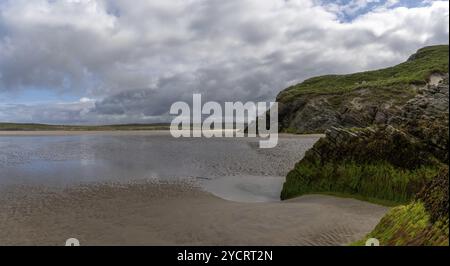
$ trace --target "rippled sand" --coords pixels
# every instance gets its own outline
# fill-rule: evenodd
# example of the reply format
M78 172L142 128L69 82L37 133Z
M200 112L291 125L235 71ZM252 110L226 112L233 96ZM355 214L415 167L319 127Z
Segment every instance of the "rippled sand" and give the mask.
M0 190L0 245L63 245L66 239L72 237L79 239L82 245L280 245L344 245L361 238L372 229L387 210L387 208L356 200L317 195L310 195L283 202L255 203L240 203L223 200L199 189L191 183L182 182L177 184L143 182L126 184L102 184L71 187L65 190L31 186L19 186L4 188Z
M321 135L298 136L282 135L275 149L258 149L258 139L174 139L166 132L140 132L0 132L0 245L63 245L66 239L74 237L80 240L82 245L305 245L343 245L359 239L372 229L385 212L386 208L355 200L313 195L284 202L278 201L284 176L317 140Z

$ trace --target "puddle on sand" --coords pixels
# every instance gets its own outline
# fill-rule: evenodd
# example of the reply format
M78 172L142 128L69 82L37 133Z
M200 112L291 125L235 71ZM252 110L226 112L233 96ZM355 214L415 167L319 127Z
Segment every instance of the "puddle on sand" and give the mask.
M222 177L211 180L205 180L201 182L202 187L207 191L221 198L232 201L243 202L271 202L280 200L280 194L285 178L280 176L232 176L230 177Z

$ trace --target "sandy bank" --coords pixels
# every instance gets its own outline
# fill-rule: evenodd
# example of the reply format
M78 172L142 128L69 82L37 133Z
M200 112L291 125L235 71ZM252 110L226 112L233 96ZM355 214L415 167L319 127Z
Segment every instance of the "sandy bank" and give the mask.
M311 195L284 202L260 203L242 203L226 201L200 190L189 184L134 183L125 185L104 184L83 186L62 190L39 187L12 187L0 189L0 245L63 245L66 239L70 237L78 238L82 245L264 245L342 245L359 239L372 229L387 210L387 208L351 199L336 198L328 196Z

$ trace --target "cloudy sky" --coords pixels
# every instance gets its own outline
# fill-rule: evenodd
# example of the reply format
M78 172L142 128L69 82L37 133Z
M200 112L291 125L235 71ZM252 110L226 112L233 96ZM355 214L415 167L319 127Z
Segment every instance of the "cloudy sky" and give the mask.
M170 106L174 101L191 99L194 92L202 93L203 100L228 101L272 101L281 89L316 75L335 73L347 73L378 68L400 63L421 46L436 44L447 44L449 40L449 1L366 0L157 0L0 0L0 122L26 122L80 124L96 124L167 121Z

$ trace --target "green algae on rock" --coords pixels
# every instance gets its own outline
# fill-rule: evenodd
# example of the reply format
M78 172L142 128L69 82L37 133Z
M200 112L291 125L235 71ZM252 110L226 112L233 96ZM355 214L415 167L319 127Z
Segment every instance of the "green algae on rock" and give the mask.
M380 128L348 129L331 128L327 133L325 138L320 139L287 176L281 195L282 200L306 194L334 192L399 203L407 202L434 176L443 164L424 148L424 144L415 138L390 126Z
M379 240L381 245L429 245L427 246L449 245L449 189L448 167L443 167L437 176L427 183L422 191L418 193L414 201L408 205L395 207L390 212L386 214L372 232L367 235L364 239L353 244L354 245L364 245L366 240L370 238L375 238Z

